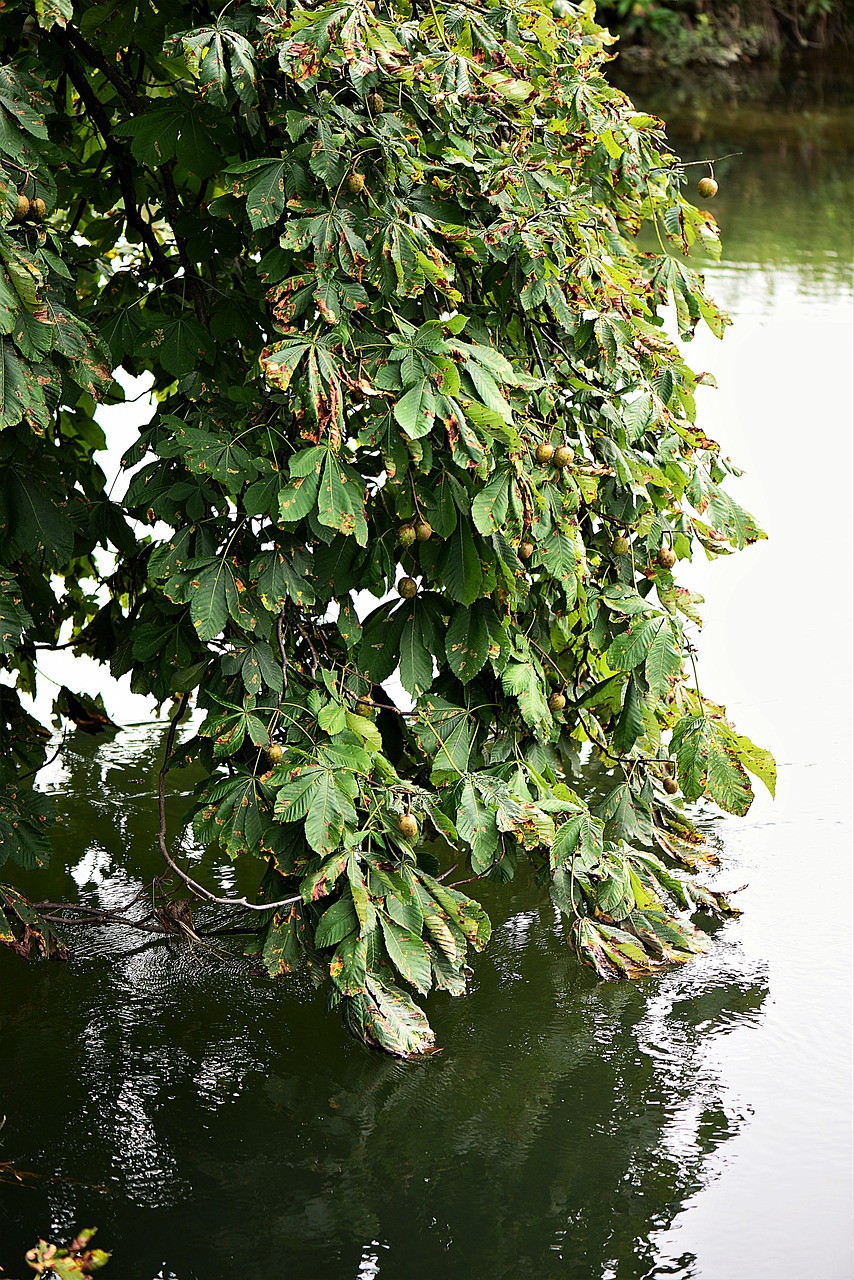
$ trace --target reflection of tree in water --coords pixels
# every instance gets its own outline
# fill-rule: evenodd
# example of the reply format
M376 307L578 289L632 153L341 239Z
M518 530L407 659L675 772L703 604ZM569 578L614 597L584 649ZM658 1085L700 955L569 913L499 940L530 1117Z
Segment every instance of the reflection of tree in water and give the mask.
M711 977L707 986L679 975L640 989L590 987L585 978L569 982L556 1009L550 980L561 967L554 949L542 960L544 927L532 931L520 986L509 990L497 973L479 972L480 989L467 1016L464 1040L445 1034L449 1057L420 1069L369 1063L358 1078L329 1099L341 1138L336 1142L312 1129L300 1167L320 1167L325 1175L322 1192L298 1200L276 1215L276 1233L288 1236L305 1262L330 1239L350 1231L388 1244L391 1274L414 1277L456 1274L475 1277L648 1275L657 1258L650 1236L663 1230L702 1181L706 1155L737 1131L740 1122L714 1074L704 1068L704 1043L714 1028L760 1008L766 989L757 982ZM299 1114L305 1100L292 1097L287 1110Z
M33 1231L97 1221L124 1280L152 1280L165 1258L179 1280L219 1280L269 1259L269 1276L419 1277L641 1277L655 1273L658 1237L702 1182L708 1154L738 1130L742 1117L707 1064L709 1037L757 1016L767 991L760 977L739 970L724 941L710 958L643 984L604 986L578 969L531 885L515 888L515 915L496 931L466 1000L430 999L430 1012L446 1054L415 1065L383 1059L344 1038L315 995L260 978L215 956L138 945L105 930L92 953L84 940L69 966L16 966L13 984L0 980L0 1019L8 1027L5 1002L17 1008L9 1050L0 1063L0 1093L13 1121L7 1150L20 1164L116 1188L108 1198L70 1185L14 1191L2 1233L2 1265L16 1264ZM143 881L154 869L153 773L160 737L146 739L127 768L82 744L66 757L68 820L62 830L65 850L101 849ZM88 901L108 901L135 883L114 878L82 886ZM692 1259L672 1260L668 1274L691 1276ZM30 1087L35 1054L41 1078L37 1106ZM62 1051L38 1053L46 1042Z

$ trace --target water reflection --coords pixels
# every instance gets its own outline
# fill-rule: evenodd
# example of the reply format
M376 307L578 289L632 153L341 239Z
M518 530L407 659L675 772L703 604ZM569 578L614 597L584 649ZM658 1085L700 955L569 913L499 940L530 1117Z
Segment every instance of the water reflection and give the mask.
M79 940L69 966L22 966L0 955L0 1008L4 1027L0 1108L11 1116L7 1154L22 1166L108 1188L108 1194L64 1184L2 1188L0 1263L12 1267L36 1225L62 1232L81 1222L99 1222L124 1280L151 1280L165 1264L180 1280L214 1280L268 1259L270 1276L293 1273L343 1277L467 1275L473 1277L694 1275L691 1257L663 1259L656 1239L703 1180L706 1157L742 1128L750 1113L748 1102L732 1098L708 1060L709 1040L759 1016L768 991L761 965L751 971L726 938L700 963L640 984L604 987L576 967L560 925L529 882L489 903L498 925L492 947L479 961L467 999L432 998L429 1011L446 1054L419 1065L386 1060L347 1040L317 994L257 977L221 950L171 949L112 932ZM134 761L126 765L119 740L102 749L76 738L62 779L66 846L86 850L73 869L84 900L106 904L127 899L153 867L153 777L162 729L134 729ZM101 788L94 814L86 797L93 776ZM57 864L50 893L61 892L65 869ZM33 1062L39 1063L39 1094L31 1086ZM130 872L110 874L120 854Z

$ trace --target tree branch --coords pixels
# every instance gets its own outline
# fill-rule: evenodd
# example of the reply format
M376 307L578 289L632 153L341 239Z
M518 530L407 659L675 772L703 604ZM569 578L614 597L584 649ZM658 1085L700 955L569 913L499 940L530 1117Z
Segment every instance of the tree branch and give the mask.
M135 229L146 248L159 275L164 278L171 278L174 274L168 258L150 225L142 218L137 205L133 175L126 151L113 137L110 121L105 109L86 78L85 70L77 61L69 42L60 40L65 45L68 56L66 64L69 77L102 137L105 149L114 157L116 174L122 193L126 223Z
M171 721L166 743L163 763L158 776L158 801L159 819L158 842L161 853L167 865L187 886L198 897L207 902L257 911L271 911L300 902L303 898L299 894L277 902L260 904L250 902L245 898L239 899L218 897L194 880L176 864L168 851L165 786L165 782L174 748L177 726L185 711L189 700L189 693L184 693Z

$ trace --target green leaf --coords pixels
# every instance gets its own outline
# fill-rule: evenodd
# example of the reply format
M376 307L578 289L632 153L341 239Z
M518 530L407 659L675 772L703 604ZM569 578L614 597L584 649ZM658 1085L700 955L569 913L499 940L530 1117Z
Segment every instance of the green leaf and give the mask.
M10 860L25 870L32 870L44 866L50 857L51 847L49 831L55 819L53 805L49 798L24 786L11 784L0 788L0 867Z
M318 774L311 792L305 822L305 835L310 847L323 856L327 855L342 842L346 826L355 826L357 819L352 797L344 787L346 775L329 769L321 769Z
M502 685L505 693L516 695L520 710L526 723L539 733L544 733L551 727L552 719L541 678L530 663L512 662L502 672Z
M577 590L577 553L574 538L564 531L555 527L546 535L541 538L537 546L537 556L540 564L547 570L551 577L561 584L566 594L568 606L575 601Z
M386 680L397 667L400 656L400 642L404 627L410 615L407 607L390 602L381 606L367 617L363 624L362 640L358 652L361 669L376 683Z
M736 734L733 739L741 764L764 783L773 798L776 792L776 763L772 754L766 749L759 747L746 736Z
M404 689L414 697L426 692L433 680L433 650L438 648L434 621L427 605L420 597L412 601L411 616L402 629L400 640L400 678Z
M155 359L160 361L166 371L176 376L181 376L197 369L199 365L208 363L214 357L214 345L209 333L198 321L186 314L169 319L162 318L155 328L150 331L145 348Z
M459 797L456 815L456 825L459 836L469 844L471 851L472 868L477 875L482 874L495 862L499 852L499 840L494 811L484 804L472 780L468 778L463 782Z
M508 472L500 472L477 494L472 504L472 520L477 530L486 537L503 528L508 512L510 493L510 477Z
M753 798L753 792L731 730L721 723L702 716L688 715L678 721L673 731L672 748L676 755L680 787L687 800L694 800L705 794L726 811L743 815L749 808Z
M490 645L490 636L483 612L490 607L485 601L477 601L471 608L458 605L452 613L445 640L445 651L450 668L463 684L468 683L481 671L489 653Z
M333 903L324 913L316 927L314 938L315 946L319 948L334 946L350 934L355 932L359 924L352 898L348 895Z
M382 911L379 916L386 948L391 961L402 977L423 994L430 990L432 982L429 952L422 938L417 934L401 926Z
M638 739L645 733L643 699L637 679L633 672L626 683L622 709L613 731L613 742L618 751L626 755L630 753Z
M341 940L330 962L330 974L337 988L346 996L356 996L365 992L367 979L367 939L358 937L354 931Z
M331 453L327 453L324 464L317 493L317 517L320 523L342 534L354 536L359 545L365 546L367 542L367 527L364 514L365 492L354 471L350 468L345 468Z
M440 570L445 588L451 599L465 605L471 605L483 593L484 577L479 553L467 521L461 519L453 532L446 540L440 562Z
M430 781L437 785L456 779L467 771L473 744L473 728L466 708L454 705L441 698L430 695L421 701L418 721L413 725L421 748L433 762Z
M343 1006L344 1018L351 1032L368 1043L395 1056L407 1058L434 1051L435 1038L423 1012L400 990L371 975L366 979L366 993L345 999Z
M665 697L678 676L681 665L681 647L677 644L675 623L669 619L655 619L651 621L655 628L645 658L645 673L650 692L656 697Z
M591 871L596 869L604 850L603 822L585 809L582 813L572 816L559 827L551 852L551 859L553 868L576 861L580 869Z
M22 603L22 596L15 578L0 567L0 654L10 654L14 652L21 640L22 635L26 628L32 625L32 617Z
M238 592L233 568L227 561L216 558L203 563L190 578L183 598L189 597L191 619L200 640L207 641L219 635L224 630L230 615L236 611L238 606Z
M410 389L394 406L394 416L396 421L411 439L416 440L428 435L433 426L436 413L436 399L432 388L427 378L423 378L420 383Z
M630 670L643 665L645 674L651 693L657 697L665 697L673 682L678 676L681 664L681 649L677 643L677 626L671 618L660 614L655 616L642 615L633 618L627 631L617 636L609 648L606 656L609 663L615 670Z

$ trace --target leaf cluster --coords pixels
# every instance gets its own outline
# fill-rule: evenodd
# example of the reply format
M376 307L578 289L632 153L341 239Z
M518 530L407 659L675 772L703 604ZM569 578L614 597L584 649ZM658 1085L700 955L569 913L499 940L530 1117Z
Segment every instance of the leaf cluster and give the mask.
M484 946L489 926L478 904L444 881L455 862L472 878L511 879L521 858L532 861L581 956L603 976L632 975L699 949L689 913L729 908L694 878L700 840L663 783L675 769L683 795L742 813L751 801L750 772L774 787L771 757L738 734L689 677L685 661L702 601L677 583L678 561L740 549L765 535L724 487L733 469L696 423L696 376L663 325L672 304L683 340L703 321L720 337L728 321L708 295L691 251L717 251L715 223L682 197L683 173L657 118L639 113L603 76L611 38L594 24L592 5L413 3L251 4L214 13L200 3L140 8L132 30L119 8L64 2L41 10L39 39L20 45L18 4L0 12L0 259L4 394L0 454L0 658L25 692L33 687L35 653L63 637L160 702L192 692L206 717L185 755L206 767L195 816L196 836L261 865L264 902L297 892L301 901L269 914L257 954L271 974L308 965L365 1041L402 1055L430 1048L433 1033L407 991L463 993L467 948ZM130 480L120 500L105 492L94 399L121 397L107 369L151 375L157 410L123 459ZM42 855L40 798L14 781L34 743L19 729L0 754L11 787L0 811L0 839L26 865ZM584 800L569 785L590 748L608 773L604 794ZM20 191L46 201L43 223L14 221ZM417 816L419 838L407 841L396 823L403 813ZM8 714L27 730L14 693ZM80 725L68 697L56 710Z

